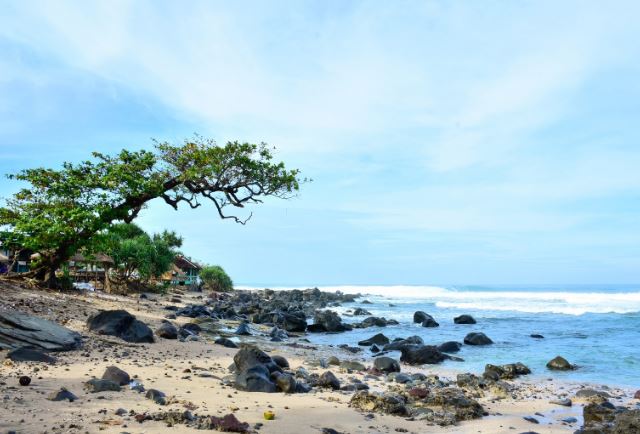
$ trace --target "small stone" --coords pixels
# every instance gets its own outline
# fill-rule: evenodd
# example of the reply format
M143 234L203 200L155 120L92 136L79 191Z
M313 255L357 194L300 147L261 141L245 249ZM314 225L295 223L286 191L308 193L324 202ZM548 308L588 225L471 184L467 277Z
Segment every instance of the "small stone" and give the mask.
M539 424L539 421L535 418L531 416L526 416L522 418L530 423Z
M31 382L31 378L27 376L21 376L19 379L19 384L22 386L28 386Z
M50 394L47 398L48 400L53 401L59 401L68 400L72 402L79 398L63 387L59 390Z

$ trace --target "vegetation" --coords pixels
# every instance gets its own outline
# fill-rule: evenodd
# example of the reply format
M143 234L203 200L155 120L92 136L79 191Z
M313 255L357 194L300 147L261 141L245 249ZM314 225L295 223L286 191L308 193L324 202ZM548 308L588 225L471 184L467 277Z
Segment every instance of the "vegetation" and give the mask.
M264 197L290 198L299 188L299 170L288 170L282 162L276 163L269 148L264 144L230 142L220 147L212 140L197 137L178 145L156 142L153 151L124 151L112 156L94 152L93 159L75 164L66 162L59 170L43 168L28 169L7 177L29 184L0 206L0 227L11 233L12 242L41 254L42 258L37 268L29 272L30 276L41 280L50 286L55 285L55 271L77 251L89 247L97 234L106 231L116 222L131 223L150 200L159 199L176 209L181 205L197 208L206 200L212 202L220 217L244 224L251 216L244 218L226 212L230 208L242 208L249 204L261 203ZM127 246L132 250L147 248L138 243Z
M231 279L227 274L222 267L215 265L210 265L202 268L199 275L205 288L214 291L224 292L233 290L233 283Z
M144 282L153 278L157 278L169 270L178 252L177 250L182 244L182 238L173 232L164 231L163 233L150 236L135 224L120 223L111 226L106 233L98 235L93 246L94 250L105 253L113 259L116 265L109 278L117 285L128 285L133 282Z

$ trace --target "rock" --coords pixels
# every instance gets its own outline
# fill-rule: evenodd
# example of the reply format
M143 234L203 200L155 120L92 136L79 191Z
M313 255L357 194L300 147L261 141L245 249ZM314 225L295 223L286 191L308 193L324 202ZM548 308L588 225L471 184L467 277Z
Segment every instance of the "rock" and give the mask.
M430 328L439 327L439 323L435 321L435 319L429 315L427 315L427 318L421 323L422 327Z
M442 426L454 424L459 421L476 419L482 417L484 410L478 402L466 396L463 390L453 387L435 388L424 398L418 401L429 407L439 407L443 410L434 412L426 417L430 420Z
M222 338L222 337L215 340L215 344L221 345L226 347L229 348L238 348L237 344L231 340L227 338Z
M366 300L361 301L361 304L373 304L370 300L364 299Z
M578 419L574 417L567 417L560 420L568 424L573 424L578 422Z
M215 430L223 432L248 433L251 431L248 423L239 421L233 414L228 414L222 417L210 416L206 416L198 418L195 428L205 430Z
M18 348L7 352L6 358L17 362L21 362L25 361L30 362L40 362L45 363L54 364L57 360L53 357L40 350L29 348Z
M376 357L374 361L374 367L381 371L386 373L395 372L400 372L401 368L397 360L389 357L382 356L380 357Z
M274 376L276 386L281 392L288 393L296 393L297 383L294 378L291 374L281 373L275 373Z
M167 400L166 395L162 392L156 389L149 389L146 394L145 397L155 402L156 404L161 405L167 405Z
M343 332L349 330L351 330L351 326L342 323L340 316L336 313L329 310L323 311L318 311L314 318L314 325L320 327L322 331L331 332Z
M237 328L234 334L239 335L248 336L252 334L248 323L246 322L242 322Z
M465 314L459 316L454 318L454 323L457 324L476 324L476 321L471 315Z
M320 377L317 384L320 387L326 388L330 388L336 390L340 389L340 382L334 374L330 371L325 371Z
M278 366L272 359L272 358L258 348L250 346L245 346L238 351L234 356L234 365L237 372L241 372L251 368L257 365L262 365L270 372L278 371L282 370Z
M340 363L340 367L346 370L351 371L362 371L366 370L366 368L362 363L355 361L343 361Z
M111 310L109 311L103 311L90 317L87 322L89 330L104 335L116 336L128 342L139 343L154 343L153 331L145 324L141 321L137 320L134 316L123 310Z
M571 370L575 369L575 366L569 363L567 360L560 356L556 356L555 358L550 361L546 364L546 367L551 370L557 370L564 371Z
M114 413L118 416L124 416L128 413L126 409L122 408L118 408Z
M131 380L129 374L123 370L115 366L110 366L106 368L106 369L102 377L103 380L109 380L114 382L120 385L125 385L129 384Z
M493 341L489 338L482 332L473 332L466 335L464 339L464 343L468 345L486 345L493 344Z
M21 376L19 379L19 384L22 386L28 386L31 382L31 378L27 376Z
M393 377L393 379L396 383L405 384L410 382L413 381L412 377L410 375L402 373L396 373Z
M46 351L66 351L79 348L82 344L81 336L77 333L59 325L53 322L12 310L0 309L0 348L11 349L22 347L29 347Z
M277 364L280 368L286 369L290 367L290 365L286 358L282 356L278 355L273 355L275 356L271 356L272 361Z
M371 313L365 309L358 307L353 311L353 315L356 316L362 316L371 315Z
M459 352L462 347L462 344L458 342L453 341L449 341L444 343L437 346L437 349L442 352L447 353L455 353Z
M330 356L326 361L327 364L330 365L339 366L340 364L340 360L335 356Z
M429 345L411 345L409 346L405 346L401 348L401 354L400 361L411 365L428 364L437 364L447 359L448 357L437 349L437 347Z
M306 316L304 312L300 311L295 312L288 312L284 313L282 312L272 313L272 322L281 328L288 332L303 332L306 330L307 326Z
M389 343L391 341L384 334L380 333L379 333L367 339L359 342L358 341L358 345L363 346L382 345L380 346L385 345Z
M526 416L522 418L527 421L535 424L539 424L539 421L535 418L531 416Z
M370 348L371 353L379 353L381 351L379 347L378 346L374 344Z
M634 395L634 399L640 399L640 390L637 390Z
M591 427L611 423L615 418L615 407L608 402L602 403L590 403L583 408L583 418L585 427Z
M456 381L457 386L462 388L473 389L482 388L486 387L485 381L477 376L473 374L469 373L460 373L462 374L457 374Z
M418 336L413 336L403 339L396 339L392 342L388 344L383 347L383 351L400 351L402 347L410 345L420 345L424 344L423 340Z
M572 402L571 399L565 398L560 398L562 399L551 400L550 403L553 404L562 406L571 407L572 406Z
M276 326L274 326L271 330L269 334L272 342L280 342L285 340L289 338L289 336L287 332L281 329Z
M626 411L617 415L615 419L613 427L612 434L640 434L640 409L636 409L634 410Z
M177 339L178 335L178 329L172 324L168 322L163 322L160 326L156 331L156 334L161 337L167 339Z
M537 339L544 339L544 336L540 334L531 334L530 337Z
M116 382L110 380L96 379L91 379L85 383L85 388L88 392L92 393L96 393L110 391L120 391L121 389L120 385Z
M493 381L497 381L502 379L509 380L516 378L522 375L527 375L531 373L530 369L525 365L519 362L517 363L507 364L500 366L488 364L485 367L485 372L483 373L483 377Z
M47 398L48 400L53 401L60 401L67 400L71 402L72 402L78 399L73 393L66 389L67 388L62 387L57 391L51 393Z
M263 365L256 365L248 369L242 371L236 376L235 387L239 390L250 392L256 392L273 393L277 391L276 383L271 382L269 370Z
M404 416L409 415L405 405L406 401L402 395L391 393L374 393L366 391L359 391L354 394L350 401L350 406L357 409L368 413L375 412Z
M429 318L433 319L430 315L422 311L416 311L413 316L413 322L416 323L422 323Z
M578 390L575 395L578 398L588 398L597 397L604 398L605 401L606 399L607 398L611 398L611 395L605 391L602 391L589 388Z

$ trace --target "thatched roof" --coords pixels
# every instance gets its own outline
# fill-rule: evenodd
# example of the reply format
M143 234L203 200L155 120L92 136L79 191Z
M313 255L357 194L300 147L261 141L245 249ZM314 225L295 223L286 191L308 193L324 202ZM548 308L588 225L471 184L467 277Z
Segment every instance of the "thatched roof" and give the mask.
M183 256L177 256L174 262L176 266L183 270L190 269L200 270L201 268L199 265L191 261Z
M87 263L85 262L94 263L105 263L114 264L114 260L109 256L105 254L101 253L97 253L90 255L85 256L79 253L77 253L69 259L70 261Z

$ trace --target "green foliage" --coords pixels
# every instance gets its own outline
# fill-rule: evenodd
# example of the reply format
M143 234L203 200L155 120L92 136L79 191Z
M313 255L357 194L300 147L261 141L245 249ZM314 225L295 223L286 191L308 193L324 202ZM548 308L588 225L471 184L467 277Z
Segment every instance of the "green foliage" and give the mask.
M271 151L266 145L232 142L220 147L212 140L196 137L179 145L155 142L155 151L124 151L112 156L93 152L93 159L74 164L66 162L59 170L43 168L27 169L7 177L29 184L0 206L0 225L19 239L23 247L42 253L42 267L54 270L71 255L94 242L95 235L104 231L115 222L130 223L149 201L158 198L176 209L182 204L197 209L205 199L213 204L219 216L244 224L246 220L224 212L229 207L242 208L248 204L260 203L264 197L290 198L299 188L299 171L286 169L283 163L274 163ZM126 247L132 256L150 248L148 241L132 239ZM159 234L170 247L181 243L178 239L169 239L167 235Z
M93 244L93 248L97 251L101 251L112 257L116 265L115 269L121 281L128 282L134 279L146 281L154 277L159 277L169 269L177 254L176 245L181 245L182 240L176 233L165 231L160 234L155 234L152 238L136 225L123 223L113 225L109 230L98 236Z
M223 269L222 267L215 265L210 265L202 268L199 275L205 287L210 290L215 291L229 291L233 290L233 283L231 279Z

